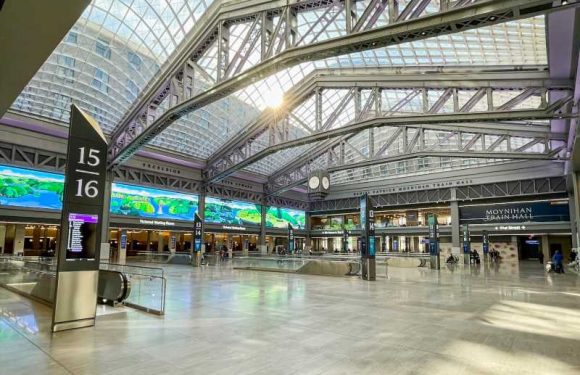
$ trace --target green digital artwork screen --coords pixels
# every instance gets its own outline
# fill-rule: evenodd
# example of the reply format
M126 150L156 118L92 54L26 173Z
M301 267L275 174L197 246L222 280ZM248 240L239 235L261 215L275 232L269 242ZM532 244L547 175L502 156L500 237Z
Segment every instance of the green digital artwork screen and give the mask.
M266 214L266 226L272 228L280 228L287 229L289 224L295 229L305 229L305 221L306 216L304 211L296 210L287 208L273 207L269 207Z
M14 167L0 166L0 205L7 206L55 210L61 210L63 197L64 185L64 176L60 174L37 171Z
M261 225L261 205L248 202L229 200L212 197L206 197L205 202L205 221L211 223L237 225Z
M111 198L110 210L111 214L118 215L157 219L164 219L188 221L193 221L195 213L198 207L198 196L174 192L152 188L113 183Z

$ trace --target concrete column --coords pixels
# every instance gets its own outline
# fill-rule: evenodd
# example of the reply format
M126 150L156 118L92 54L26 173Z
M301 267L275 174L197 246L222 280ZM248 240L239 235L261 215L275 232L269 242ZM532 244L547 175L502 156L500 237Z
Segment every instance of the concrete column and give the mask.
M242 246L243 256L248 256L249 250L249 236L243 235L245 236L241 236L242 240Z
M118 245L119 243L118 257L117 261L121 264L125 264L126 260L127 248L129 239L128 237L127 230L124 229L119 231L119 238ZM121 239L123 235L125 236L126 240L124 244L122 243Z
M312 244L310 235L311 227L311 221L310 214L307 213L305 217L305 225L306 233L304 241L304 250L303 248L304 253L309 253L309 252L312 248Z
M106 181L104 187L103 208L102 215L102 222L100 246L100 257L99 255L101 261L110 261L110 240L109 236L110 232L110 224L109 220L110 210L110 204L112 189L112 184L114 176L112 170L107 172Z
M15 226L14 244L14 252L12 252L16 255L20 253L24 254L24 248L25 228L26 226L22 224L19 224Z
M172 255L173 254L176 252L176 245L177 239L175 234L171 232L169 232L169 238L168 236L169 244L168 242L169 251Z
M40 242L41 236L41 229L39 225L35 225L33 230L32 245L32 249L37 251L41 249L41 240Z
M461 234L460 219L458 201L451 201L450 204L451 213L452 245L452 253L458 257L462 252L461 247Z
M266 205L262 203L261 210L261 223L258 247L259 250L262 255L267 255L268 251L266 244Z
M146 251L148 251L148 253L151 249L151 243L150 245L151 239L151 232L149 229L147 232L146 247Z
M163 252L165 244L165 240L160 231L158 234L158 246L157 250L159 253Z
M548 261L550 261L549 246L549 236L547 235L542 235L541 238L541 247L540 251L543 253L544 257L544 263Z
M518 258L519 260L520 255L520 251L518 237L516 236L511 236L510 239L510 241L514 246L517 250Z
M6 230L6 226L4 225L0 225L0 254L2 254L5 252L5 248Z
M203 223L202 228L202 237L201 254L204 254L206 252L205 243L205 199L206 195L205 192L201 192L199 196L198 209L197 213L201 219ZM193 247L193 243L194 239L192 236L192 249Z
M577 210L578 204L578 199L579 195L577 189L577 184L573 182L573 192L569 196L569 206L570 220L572 243L572 247L578 248L580 244L579 227L580 218L578 216L580 212ZM574 179L576 179L576 175L574 172L572 175Z
M227 236L226 242L227 240L226 245L228 249L228 259L232 259L233 257L233 241L232 236L233 235L229 234Z

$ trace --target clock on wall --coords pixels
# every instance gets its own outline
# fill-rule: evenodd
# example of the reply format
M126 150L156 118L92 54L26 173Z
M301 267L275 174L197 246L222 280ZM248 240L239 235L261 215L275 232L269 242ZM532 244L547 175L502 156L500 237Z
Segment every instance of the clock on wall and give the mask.
M328 177L327 176L323 176L321 182L322 180L322 186L323 190L328 190L330 186L330 181Z
M311 199L322 199L328 194L330 186L330 176L328 172L319 170L311 173L308 178L308 194Z
M319 185L320 185L320 181L319 177L315 175L316 176L311 176L308 181L308 187L313 190L318 189Z

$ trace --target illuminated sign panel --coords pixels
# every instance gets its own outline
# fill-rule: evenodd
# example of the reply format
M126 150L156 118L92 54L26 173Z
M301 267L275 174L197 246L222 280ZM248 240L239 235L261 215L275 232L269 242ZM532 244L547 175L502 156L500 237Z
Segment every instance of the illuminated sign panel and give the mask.
M110 210L111 214L125 216L130 216L143 218L193 221L196 212L198 207L198 196L191 195L153 188L113 183L111 198Z
M4 166L0 166L0 206L6 206L21 207L38 209L61 210L64 187L64 176L60 174L37 171L13 167Z
M274 207L269 207L266 213L266 227L273 228L279 228L284 229L288 228L289 223L295 229L305 229L306 213L303 211L286 208Z
M210 223L240 225L261 225L261 205L248 202L229 200L212 197L206 197L205 204L205 222Z

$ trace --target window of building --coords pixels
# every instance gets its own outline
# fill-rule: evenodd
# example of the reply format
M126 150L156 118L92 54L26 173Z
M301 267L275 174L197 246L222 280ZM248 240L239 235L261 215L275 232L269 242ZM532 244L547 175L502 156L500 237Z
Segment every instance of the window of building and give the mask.
M112 58L111 57L111 50L108 42L102 40L98 40L96 43L96 53L108 59Z
M75 44L77 44L78 39L78 35L76 32L72 32L72 31L68 33L65 39L65 42Z
M136 69L139 70L142 63L142 61L141 57L133 52L129 51L128 54L128 60L131 65Z
M104 92L108 92L108 87L109 77L107 73L102 70L98 68L95 69L95 74L92 82L91 85L97 89Z
M134 81L130 80L128 80L126 90L127 88L127 98L133 100L138 96L139 92L139 88L135 83Z

